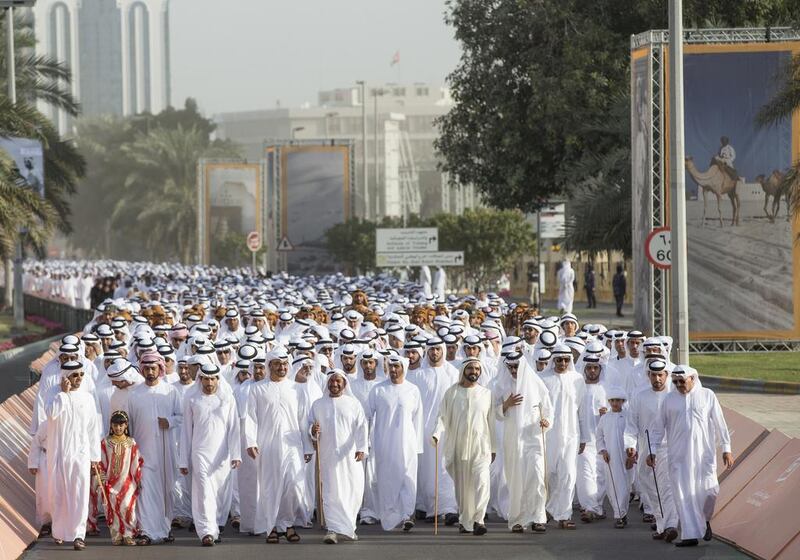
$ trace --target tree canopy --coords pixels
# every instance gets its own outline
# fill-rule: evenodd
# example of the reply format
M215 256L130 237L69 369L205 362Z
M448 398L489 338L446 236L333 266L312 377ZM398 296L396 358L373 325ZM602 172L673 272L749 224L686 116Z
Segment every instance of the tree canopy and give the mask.
M453 27L464 54L448 79L455 105L450 112L436 121L442 133L435 145L443 157L442 168L455 183L473 183L491 206L534 211L551 196L574 196L584 211L611 192L614 200L623 199L630 180L618 172L625 169L624 152L630 148L629 129L619 130L617 119L627 124L629 101L630 36L651 29L666 29L668 0L448 0L446 19ZM772 26L791 23L800 13L800 0L683 0L685 26L690 27ZM596 240L572 240L575 250L590 250L612 234L602 231ZM614 134L607 134L609 128L618 129Z

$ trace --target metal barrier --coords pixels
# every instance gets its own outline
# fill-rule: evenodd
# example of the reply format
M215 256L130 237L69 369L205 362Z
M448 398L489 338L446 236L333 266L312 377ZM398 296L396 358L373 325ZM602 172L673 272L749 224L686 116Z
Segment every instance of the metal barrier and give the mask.
M37 315L62 325L65 331L72 332L82 331L86 324L92 320L94 312L90 310L76 309L68 305L43 299L29 295L24 295L24 310L26 315Z

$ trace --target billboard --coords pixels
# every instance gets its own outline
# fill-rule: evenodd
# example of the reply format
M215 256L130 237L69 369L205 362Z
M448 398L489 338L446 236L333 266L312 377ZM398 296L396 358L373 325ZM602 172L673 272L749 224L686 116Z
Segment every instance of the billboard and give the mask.
M203 189L203 220L205 233L204 248L204 262L208 264L237 265L231 260L231 248L240 245L243 250L247 234L253 231L262 232L261 224L262 220L261 165L238 162L210 161L201 163L201 169Z
M634 232L648 231L651 227L652 211L651 197L653 188L651 147L653 139L652 134L651 84L652 72L651 53L647 47L632 52L631 84L631 162L632 166L631 185L633 203L632 208L632 227ZM637 327L649 332L652 327L653 317L651 306L652 292L651 287L655 279L651 266L646 258L634 259L634 285L633 293L635 321ZM632 245L633 255L645 255L645 236L633 234Z
M280 229L280 239L286 238L294 249L286 255L286 268L293 274L318 274L336 271L340 269L325 248L325 233L331 227L347 220L350 216L351 172L352 145L297 144L280 146L280 169L279 173L281 218Z
M42 145L40 141L32 139L12 137L0 137L0 149L5 150L14 161L16 173L15 184L21 187L33 190L43 197L45 193L44 188L44 158Z
M768 191L770 183L783 175L798 157L797 119L787 120L770 127L759 127L755 121L756 114L774 95L780 82L777 78L800 45L795 43L752 45L687 45L684 54L685 150L689 308L689 327L694 339L749 338L795 338L799 331L797 290L800 277L797 271L800 260L788 208L773 217L770 206L765 213L763 200L741 196L753 187Z

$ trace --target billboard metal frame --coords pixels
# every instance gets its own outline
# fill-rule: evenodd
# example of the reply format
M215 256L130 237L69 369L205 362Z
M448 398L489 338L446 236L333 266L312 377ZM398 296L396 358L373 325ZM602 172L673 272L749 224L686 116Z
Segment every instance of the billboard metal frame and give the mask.
M651 30L631 36L630 45L632 60L634 52L647 49L650 60L651 93L650 97L651 123L651 183L652 187L650 199L652 205L650 229L666 226L668 207L665 166L666 114L664 71L669 42L669 30ZM684 45L702 46L738 45L793 42L800 41L800 31L787 27L770 28L706 29L684 29ZM670 272L653 268L649 298L650 316L648 322L654 333L669 334L670 316L669 304ZM705 338L690 342L691 352L714 351L757 351L765 347L770 348L796 347L800 340L778 339L771 342L766 339L731 340L727 339L714 340Z

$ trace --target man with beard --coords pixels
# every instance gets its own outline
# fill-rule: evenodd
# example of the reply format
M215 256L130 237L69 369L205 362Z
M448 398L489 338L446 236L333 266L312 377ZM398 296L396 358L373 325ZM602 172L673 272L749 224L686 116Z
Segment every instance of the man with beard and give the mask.
M89 512L89 489L92 470L98 466L100 459L100 435L97 412L94 399L89 393L79 390L85 374L82 363L76 361L69 361L61 365L60 392L49 401L46 407L47 444L48 498L52 520L52 536L59 545L64 541L72 541L75 550L83 550L85 546L86 525Z
M294 528L295 523L304 519L305 489L305 464L312 459L312 445L307 431L309 407L299 386L288 378L289 368L289 355L280 347L268 353L265 360L269 371L269 377L251 387L248 399L245 426L248 456L259 463L258 470L259 495L253 532L258 534L270 531L265 542L276 545L282 535L291 543L297 543L301 538Z
M485 534L487 529L483 523L490 496L490 466L495 458L495 418L491 391L479 385L478 380L481 374L481 362L476 358L467 358L462 364L460 381L446 391L441 403L437 425L432 437L435 447L446 433L443 455L447 470L454 482L459 514L460 530L463 534L470 531L477 536Z
M606 489L606 469L596 447L596 430L601 417L608 412L606 389L608 386L606 377L605 366L596 354L584 354L579 364L579 371L583 374L585 389L581 412L581 421L586 433L586 441L581 443L579 449L576 488L577 497L581 507L581 522L589 523L596 519L605 519L603 506Z
M191 477L177 476L175 480L174 495L174 506L173 510L174 516L172 524L172 528L192 527L191 490ZM180 359L177 363L177 371L178 381L172 384L180 398L180 406L182 411L190 390L194 393L196 389L195 382L199 369L190 367L186 359ZM178 436L175 440L175 456L180 457L180 439Z
M373 350L365 350L359 356L357 364L357 377L350 385L350 389L353 395L359 402L365 415L368 405L368 399L370 391L379 383L385 380L385 374L378 378L378 366L379 360L383 363L383 357L377 352ZM369 454L363 462L365 471L365 483L363 504L360 513L360 521L362 525L371 525L377 523L378 518L377 509L377 489L374 454Z
M174 510L173 490L177 472L174 436L172 432L180 428L182 418L181 399L174 386L163 381L165 370L163 359L157 352L146 352L139 359L144 382L133 389L129 401L130 432L138 444L144 463L141 482L141 493L138 504L140 531L136 544L143 545L173 541L170 530Z
M362 465L368 446L368 430L366 418L360 405L353 397L344 394L349 377L340 370L334 369L328 378L327 395L316 401L311 408L312 436L317 442L317 451L319 455L322 496L322 504L327 532L324 543L337 544L339 534L352 540L357 540L355 532L357 515L362 503L364 488L364 469Z
M732 468L734 459L731 450L731 440L721 407L714 392L699 385L697 371L687 365L676 365L672 372L672 381L676 389L666 396L650 432L652 452L647 459L648 466L657 466L659 450L666 444L668 452L669 475L680 526L681 538L675 546L684 547L696 546L700 537L707 541L713 537L709 521L713 515L719 488L716 471L716 449L718 442L722 447L725 469Z
M526 525L530 524L532 532L541 533L546 531L546 493L544 463L544 431L549 429L553 411L547 388L536 373L531 370L521 352L512 352L503 361L503 372L499 373L494 389L495 401L501 404L496 408L498 420L504 423L503 435L504 471L509 497L508 527L515 533L522 533Z
M664 540L669 543L676 539L678 535L677 529L678 521L668 474L668 461L667 446L660 443L655 469L648 466L645 460L638 460L638 468L637 477L644 514L643 521L649 523L656 522L656 531L653 535L654 540ZM641 390L629 401L625 439L627 456L632 459L638 459L647 455L648 439L654 419L659 415L664 401L670 390L665 362L661 360L651 360L648 367L650 387ZM657 483L659 492L655 492Z
M552 350L551 364L541 374L542 379L548 388L554 409L553 427L547 434L547 442L548 487L549 493L547 510L562 529L576 529L572 518L572 501L577 475L577 458L580 444L589 440L581 421L581 409L584 401L585 383L581 375L574 370L570 348L563 344L556 344Z
M376 472L380 473L377 485L377 512L384 530L391 530L402 522L404 531L409 532L414 526L414 511L416 499L418 454L423 453L423 409L418 387L405 380L409 359L390 355L387 359L389 379L374 387L368 397L366 416L372 427L372 439L376 465Z
M219 527L225 526L230 509L232 496L228 482L232 469L238 468L241 463L240 446L240 423L234 399L220 396L218 391L220 368L211 364L202 366L200 373L201 392L184 403L179 468L182 475L189 476L191 465L192 503L192 517L203 546L213 546L219 540Z
M407 379L418 387L422 401L424 421L424 433L434 433L438 419L440 403L446 391L458 381L458 370L445 361L445 349L443 341L438 338L431 338L426 343L426 357L424 367L408 372ZM417 490L416 508L428 522L433 522L434 509L436 470L439 470L439 513L445 515L445 525L454 525L458 519L453 480L445 469L443 457L439 456L439 465L436 467L436 449L426 445L423 453L418 459Z
M404 344L403 348L405 357L408 359L408 372L412 372L422 367L422 344L410 339Z

